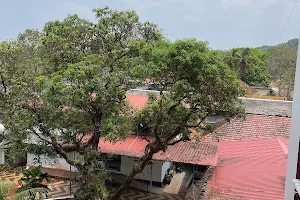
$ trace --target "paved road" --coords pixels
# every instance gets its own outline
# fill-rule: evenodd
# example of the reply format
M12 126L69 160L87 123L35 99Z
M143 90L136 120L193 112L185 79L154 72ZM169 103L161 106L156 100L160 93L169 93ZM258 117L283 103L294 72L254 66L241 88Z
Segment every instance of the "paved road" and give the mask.
M61 196L67 196L70 194L69 189L69 182L66 181L60 184L50 186L52 190L48 195L48 198L53 198ZM136 190L131 189L127 191L121 196L120 200L150 200L150 194L146 192L143 192ZM180 196L176 195L166 194L162 195L156 194L152 194L152 196L151 200L183 200ZM111 189L110 192L111 195L115 193L116 190L115 189ZM72 191L75 191L78 187L76 186L72 186Z

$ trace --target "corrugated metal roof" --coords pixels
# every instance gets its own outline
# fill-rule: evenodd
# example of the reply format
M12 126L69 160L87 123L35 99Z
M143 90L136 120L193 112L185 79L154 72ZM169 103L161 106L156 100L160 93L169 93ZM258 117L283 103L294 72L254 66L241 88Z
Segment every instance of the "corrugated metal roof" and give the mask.
M224 197L230 197L233 199L238 198L246 200L266 200L283 199L284 193L286 166L286 159L284 151L276 138L272 139L261 139L251 140L233 141L219 142L220 151L219 155L220 163L216 168L210 181L209 182L207 191L212 194L215 190L215 196ZM288 142L284 139L280 139L284 144Z
M205 142L214 141L221 141L242 140L252 139L275 138L277 137L282 138L289 138L291 118L286 117L272 116L261 115L247 114L245 120L241 119L234 119L230 122L223 125L218 128L213 132L202 138Z
M218 146L213 144L205 143L185 142L181 142L169 147L165 152L159 152L153 156L153 160L160 160L185 163L203 165L210 165L214 166L217 164L218 152ZM124 140L113 143L106 141L102 138L99 143L100 151L104 153L108 153L110 154L127 156L132 157L140 157L144 155L144 150L148 142L139 136L130 136ZM147 138L151 140L153 138Z

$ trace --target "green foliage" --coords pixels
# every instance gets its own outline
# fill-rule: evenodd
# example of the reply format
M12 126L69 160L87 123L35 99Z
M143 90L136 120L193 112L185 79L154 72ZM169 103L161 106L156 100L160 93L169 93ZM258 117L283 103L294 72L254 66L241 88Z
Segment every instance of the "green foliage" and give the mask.
M234 74L226 64L219 59L222 54L208 49L207 43L198 41L193 38L188 40L181 40L171 43L159 44L157 48L152 51L152 60L146 67L146 76L154 79L168 89L168 92L164 92L155 102L153 97L149 104L140 112L136 116L135 121L135 129L137 134L145 135L149 135L162 138L168 138L172 133L176 135L176 130L181 129L185 134L189 134L189 128L193 126L197 127L197 120L200 120L208 114L221 114L227 116L234 116L241 111L239 105L237 98L241 93L239 83ZM192 114L190 110L195 110ZM186 104L190 105L187 108Z
M277 82L278 82L279 96L283 95L284 96L289 99L291 99L291 92L293 91L294 83L295 72L297 55L297 50L293 48L290 48L284 45L279 45L274 48L274 49L268 60L268 67L273 80Z
M53 182L52 178L47 174L49 173L42 173L41 170L41 166L39 166L34 168L25 170L24 175L26 177L22 177L21 180L26 184L22 186L18 191L22 191L28 188L43 187L42 181L45 180L49 183L49 182Z
M145 167L154 154L167 148L177 136L181 134L188 136L190 128L198 128L207 115L221 115L232 117L243 112L238 98L241 92L236 76L224 61L224 52L210 50L207 43L191 39L170 42L163 38L158 27L148 22L142 23L134 11L116 11L105 8L95 9L96 19L95 23L80 18L76 15L71 15L62 21L47 22L42 32L28 30L15 41L0 43L0 76L2 89L0 93L1 111L4 117L4 123L8 133L5 137L14 145L21 144L23 152L52 155L57 154L79 170L76 179L79 189L76 194L78 199L97 199L108 195L104 182L109 177L104 168L99 141L102 136L113 142L118 138L124 138L133 133L153 136L155 140L146 147L145 154L140 160L119 191L129 186L132 178ZM166 90L157 98L151 96L146 108L139 112L131 109L124 94L133 83L142 82L146 79L159 83ZM26 172L25 185L19 192L24 191L35 194L32 188L40 186L42 179L47 179L47 175L41 173L38 168ZM252 65L262 68L259 62L259 52L248 51L242 54L236 53ZM253 76L251 80L263 82L261 77ZM74 151L78 154L75 160L69 153ZM115 198L121 193L117 192Z
M95 10L96 19L95 23L82 19L75 15L71 15L62 21L55 21L46 23L43 31L27 30L19 36L17 40L0 43L0 69L1 87L0 98L2 105L0 109L4 116L4 123L7 130L6 139L15 147L19 147L20 154L29 152L38 154L45 153L52 155L58 154L70 164L76 167L81 175L76 181L80 185L82 190L77 193L82 200L87 198L84 193L88 193L88 199L97 199L99 195L106 196L104 181L108 176L103 170L104 166L93 158L99 158L98 145L101 136L113 141L120 137L125 137L131 133L133 112L131 111L125 98L125 93L129 85L128 78L138 81L132 71L133 67L141 63L143 55L153 48L154 43L162 37L157 26L148 22L142 23L134 11L116 11L105 8ZM76 151L82 159L76 160L69 156L69 151ZM23 179L29 184L36 180L30 175L29 179ZM35 144L28 144L23 141L30 141ZM93 178L101 177L97 180Z
M0 200L5 200L10 190L14 189L15 186L13 182L9 181L1 181L0 184Z
M296 50L298 49L298 38L294 38L284 43L278 44L280 45L270 46L264 46L258 47L256 48L264 52L267 57L273 56L271 55L273 54L275 49L279 46L284 46L284 47Z
M9 199L11 200L38 200L46 198L46 196L50 189L42 187L38 187L36 188L29 188L25 190L17 192L18 193Z
M225 58L226 62L237 74L238 78L250 85L261 86L265 86L269 85L270 81L270 76L267 70L267 65L266 58L263 52L257 49L251 48L235 48L226 53L226 57Z

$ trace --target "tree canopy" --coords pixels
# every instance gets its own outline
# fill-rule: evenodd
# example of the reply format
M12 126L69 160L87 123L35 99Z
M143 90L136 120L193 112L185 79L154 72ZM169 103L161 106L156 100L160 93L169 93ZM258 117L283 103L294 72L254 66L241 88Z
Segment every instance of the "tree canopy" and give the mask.
M241 93L238 81L234 73L225 62L221 52L210 50L207 43L191 39L170 42L165 39L156 25L148 22L142 23L134 11L114 11L106 7L94 10L96 17L95 24L72 14L62 21L54 21L46 23L43 31L28 30L20 35L17 40L0 43L1 111L4 117L4 123L7 130L6 138L14 145L24 145L23 151L52 156L59 155L79 170L76 178L79 188L76 194L78 199L96 199L109 196L104 182L108 178L103 161L106 157L101 152L99 140L103 137L111 141L133 134L151 135L155 140L149 142L144 151L144 156L137 161L125 181L111 199L118 199L122 192L129 186L135 175L143 170L155 153L166 150L170 146L182 141L174 139L179 135L189 136L191 128L198 129L208 115L223 115L229 118L243 113L238 98ZM164 89L160 94L160 98L151 98L144 109L137 111L131 108L126 99L126 92L131 84L146 79L150 79L161 84ZM76 160L69 156L70 151L77 152Z
M234 48L227 52L226 55L225 59L227 63L237 74L238 78L250 85L255 86L267 86L270 82L270 76L267 70L267 66L265 54L261 51L257 49L253 48Z
M284 45L280 45L273 49L273 51L268 60L268 67L273 80L277 82L278 82L279 94L284 96L288 98L289 99L291 99L291 92L293 91L294 83L293 85L295 74L296 63L297 55L297 50L293 48L290 48Z

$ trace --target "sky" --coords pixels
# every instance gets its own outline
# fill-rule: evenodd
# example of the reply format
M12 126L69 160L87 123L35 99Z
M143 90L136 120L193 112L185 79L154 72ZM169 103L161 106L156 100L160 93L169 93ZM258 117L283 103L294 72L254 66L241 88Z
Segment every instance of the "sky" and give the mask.
M209 42L211 48L216 49L229 49L233 47L255 47L263 45L274 45L299 36L300 28L300 0L297 4L289 24L284 32L284 30L291 13L296 0L0 0L0 41L16 38L19 33L29 28L39 29L41 30L46 22L56 20L62 20L69 14L78 14L81 18L85 18L94 21L95 19L93 9L106 6L112 9L119 10L135 10L143 21L148 21L158 24L162 29L165 36L172 41L185 38L195 38Z

